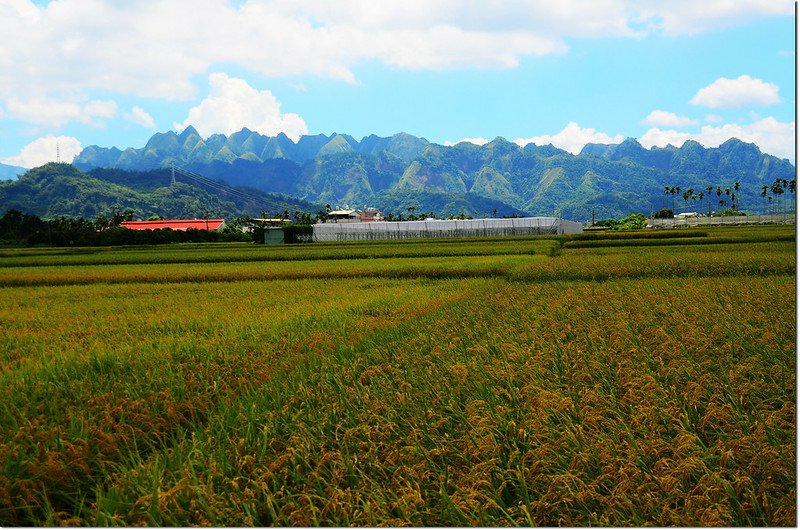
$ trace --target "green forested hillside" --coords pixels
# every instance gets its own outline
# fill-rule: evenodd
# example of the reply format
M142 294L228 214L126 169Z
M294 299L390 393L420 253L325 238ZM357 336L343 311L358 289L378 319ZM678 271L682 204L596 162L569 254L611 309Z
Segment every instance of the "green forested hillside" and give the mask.
M386 139L372 134L359 141L346 134L302 136L296 144L283 134L270 138L245 129L228 137L216 134L204 140L191 126L179 134L172 132L155 134L144 148L123 150L88 147L74 161L82 169L105 167L146 170L175 164L236 185L290 195L306 201L334 206L373 206L397 215L412 206L422 211L435 204L437 215L509 215L519 212L535 215L551 215L555 211L570 219L589 220L593 210L599 218L621 217L632 211L649 213L666 206L679 211L705 211L732 207L732 198L721 191L738 185L735 198L739 209L753 213L763 211L770 205L768 189L776 179L790 181L795 179L795 168L790 162L762 153L757 146L733 138L714 149L689 140L683 146L646 149L632 138L615 145L588 144L578 156L549 145L521 147L500 137L482 146L465 143L444 147L402 132Z
M170 185L170 173L167 169L139 172L111 169L96 169L86 174L69 164L50 163L29 171L15 180L0 183L0 212L14 209L48 219L61 216L80 217L91 219L101 215L109 216L114 212L132 210L138 219L158 215L169 218L223 217L227 219L249 216L259 216L263 211L271 215L285 210L315 213L320 209L318 205L279 195L254 190L210 185L206 186L179 178L174 185Z

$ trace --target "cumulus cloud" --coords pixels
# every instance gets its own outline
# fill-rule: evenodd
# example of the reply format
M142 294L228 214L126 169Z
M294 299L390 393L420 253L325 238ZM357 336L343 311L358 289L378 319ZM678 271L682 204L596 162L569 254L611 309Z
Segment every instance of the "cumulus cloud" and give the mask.
M195 127L201 135L206 136L216 133L230 134L238 131L245 127L263 134L273 136L282 132L295 141L308 132L305 121L297 114L281 112L280 104L269 90L258 90L250 86L245 80L231 77L224 73L214 73L209 76L210 94L196 106L190 109L189 114L184 122L173 124L178 131L191 125Z
M673 113L661 110L653 110L644 120L645 124L661 127L675 127L680 128L698 124L697 120L686 117L679 116Z
M481 137L475 138L463 138L460 140L454 142L452 141L445 141L444 144L446 146L453 146L463 142L471 143L480 146L487 144L490 141Z
M186 101L197 95L193 79L220 64L234 65L268 76L294 76L307 74L355 82L354 66L370 60L401 68L420 69L469 68L513 68L526 56L565 53L570 38L637 37L655 32L690 33L748 22L760 17L793 14L792 3L770 0L711 1L603 0L516 1L486 0L405 0L401 2L364 2L360 0L248 0L241 2L222 0L183 1L163 0L120 2L109 0L62 0L45 3L24 0L0 1L0 99L22 93L38 96L100 90L131 95Z
M599 132L592 128L582 128L575 122L569 122L562 131L554 135L546 135L523 139L516 139L514 142L523 147L529 143L533 143L537 145L544 145L551 144L558 148L563 149L573 154L579 154L583 147L588 143L615 144L620 143L624 140L623 136L618 134L612 137L605 133Z
M754 105L770 105L781 101L778 94L779 90L778 86L747 75L742 75L736 79L720 78L709 85L699 90L690 101L691 104L713 108L730 108Z
M767 117L746 125L736 124L708 125L702 126L699 132L689 132L655 128L649 129L639 140L642 145L648 148L654 146L663 147L669 144L680 146L687 140L694 140L707 147L716 147L733 137L756 144L762 151L776 156L794 161L794 144L795 122L781 122L772 117Z
M37 125L59 127L73 120L94 126L101 126L105 124L104 120L112 118L117 114L117 105L114 101L106 100L92 100L84 103L40 97L28 99L10 98L6 105L9 117Z
M82 147L80 141L74 137L49 135L37 139L23 147L20 153L17 155L0 159L1 163L27 168L31 168L39 166L49 162L55 162L59 157L61 162L71 162L77 154L81 153Z
M155 129L156 127L154 120L151 115L139 106L134 106L129 113L125 113L124 119L128 121L149 129Z

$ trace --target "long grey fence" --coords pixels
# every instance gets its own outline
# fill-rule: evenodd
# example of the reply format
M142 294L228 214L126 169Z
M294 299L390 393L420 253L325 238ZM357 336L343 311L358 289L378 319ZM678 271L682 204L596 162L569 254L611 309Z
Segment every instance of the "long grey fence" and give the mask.
M410 239L419 238L454 238L477 237L514 236L581 233L583 229L580 223L553 217L529 217L527 218L508 218L498 219L494 218L461 220L434 220L393 222L325 223L314 225L314 241L377 240Z

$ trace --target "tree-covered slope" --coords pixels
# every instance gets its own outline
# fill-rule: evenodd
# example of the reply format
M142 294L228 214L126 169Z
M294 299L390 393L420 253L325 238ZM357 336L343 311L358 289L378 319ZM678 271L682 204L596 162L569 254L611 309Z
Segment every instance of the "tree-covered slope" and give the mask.
M706 148L691 140L682 146L646 149L633 138L616 145L588 144L578 156L551 146L519 146L500 137L482 146L465 143L444 147L402 132L386 139L372 134L359 141L346 134L303 136L295 143L283 134L270 138L246 129L228 136L216 135L203 139L191 126L179 134L172 132L155 134L143 149L86 148L74 161L79 168L104 167L150 169L175 164L236 185L291 195L303 200L335 206L376 206L393 213L404 213L412 196L427 204L440 204L437 215L459 215L468 206L482 216L499 210L541 215L557 214L584 221L592 216L619 218L634 210L646 213L668 206L681 210L718 209L730 204L730 197L715 193L738 185L737 202L742 211L761 212L768 204L760 192L777 179L794 180L795 168L790 162L762 153L757 146L732 139L715 148ZM493 200L490 210L479 210L490 205L476 198ZM688 190L692 191L686 201L681 195ZM451 201L440 200L443 195L451 196ZM665 194L665 188L676 192Z
M0 212L14 209L48 219L63 216L91 218L132 209L137 218L147 218L154 215L172 218L222 217L228 219L249 216L260 216L264 211L271 215L286 210L316 213L320 206L286 196L266 193L252 189L234 188L217 183L203 184L179 177L174 185L170 185L171 177L169 170L162 169L145 172L136 172L114 169L96 169L86 174L70 164L52 163L30 170L16 180L0 183Z

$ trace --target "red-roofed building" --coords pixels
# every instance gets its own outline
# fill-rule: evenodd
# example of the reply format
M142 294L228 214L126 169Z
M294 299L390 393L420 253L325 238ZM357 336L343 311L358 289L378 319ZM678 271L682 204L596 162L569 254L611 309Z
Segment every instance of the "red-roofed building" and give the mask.
M200 230L219 231L224 227L225 223L224 219L194 219L190 220L180 219L178 220L163 220L141 221L123 221L120 225L126 228L134 230L152 230L168 228L178 231L185 231L190 228Z

